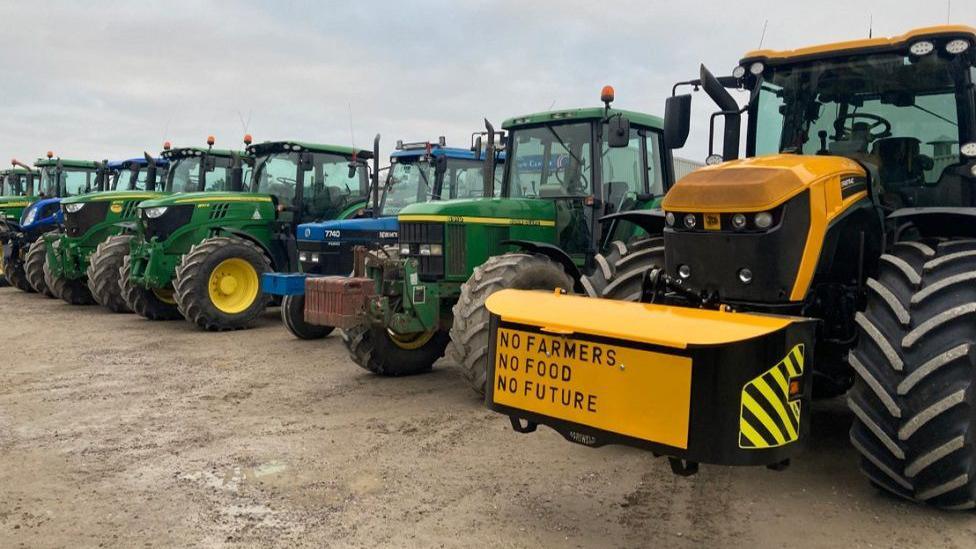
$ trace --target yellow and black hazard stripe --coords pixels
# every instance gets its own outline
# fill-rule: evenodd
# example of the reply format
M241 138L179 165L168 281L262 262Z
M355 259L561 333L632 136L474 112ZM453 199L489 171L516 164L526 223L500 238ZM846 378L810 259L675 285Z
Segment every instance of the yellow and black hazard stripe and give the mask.
M801 414L800 391L799 381L803 373L804 363L804 344L798 344L776 365L749 382L743 387L740 410L739 447L745 449L763 449L781 446L794 442L799 438Z

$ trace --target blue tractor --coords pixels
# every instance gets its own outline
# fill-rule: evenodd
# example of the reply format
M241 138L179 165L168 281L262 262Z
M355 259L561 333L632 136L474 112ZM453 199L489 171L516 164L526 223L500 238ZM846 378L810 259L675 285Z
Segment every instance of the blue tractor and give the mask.
M306 223L297 227L297 241L302 273L270 273L263 275L262 290L268 294L282 296L281 311L282 321L291 334L301 339L318 339L329 335L335 328L308 324L305 320L305 279L310 276L349 275L353 272L354 248L386 249L395 254L399 236L397 214L405 206L420 202L484 196L484 155L479 144L480 138L470 149L448 147L442 136L437 142L397 143L395 151L391 154L389 171L383 188L375 190L371 216L365 218ZM503 163L503 155L496 155L497 163Z

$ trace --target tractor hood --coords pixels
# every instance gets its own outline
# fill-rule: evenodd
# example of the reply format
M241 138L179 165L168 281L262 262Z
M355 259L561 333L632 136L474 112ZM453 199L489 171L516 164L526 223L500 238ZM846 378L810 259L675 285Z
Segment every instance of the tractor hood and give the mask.
M758 212L776 207L809 188L815 183L834 176L863 178L867 174L862 166L850 158L831 156L810 156L781 154L732 161L699 169L679 180L666 195L662 204L663 210L682 212Z
M300 224L297 230L298 238L304 240L326 240L327 231L377 232L382 231L396 231L398 227L397 217L382 217L380 218L366 218L337 220Z
M32 203L32 198L21 196L0 196L0 208L26 207Z
M128 200L147 200L163 196L163 193L151 191L104 191L66 198L62 200L62 204L83 203L105 201Z
M272 202L271 195L250 193L218 192L194 192L192 193L180 193L146 201L140 204L140 207L145 208L159 207L186 204L240 202L251 202L255 203L264 202Z
M414 221L466 222L555 226L555 204L552 200L492 198L478 198L420 203L404 207L398 214L399 222Z

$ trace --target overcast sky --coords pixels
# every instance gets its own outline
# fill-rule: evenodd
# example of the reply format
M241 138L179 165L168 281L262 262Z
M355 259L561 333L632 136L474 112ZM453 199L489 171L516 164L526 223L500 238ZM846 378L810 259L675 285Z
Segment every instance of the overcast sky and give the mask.
M769 20L763 47L782 49L867 36L872 13L875 36L898 35L912 28L947 22L946 0L694 1L602 1L541 0L360 2L117 2L94 0L82 3L3 0L0 4L0 155L31 161L50 149L63 158L115 159L159 151L165 138L177 145L203 145L208 134L215 134L218 146L240 147L245 124L256 141L294 139L369 147L374 133L382 133L386 152L397 139L423 140L446 134L449 144L465 147L486 116L498 125L506 117L542 110L599 105L600 87L607 83L616 87L616 106L659 114L674 82L696 76L699 62L726 75L744 53L759 46L764 20ZM679 155L698 160L704 159L707 115L714 107L703 97L696 97L693 137ZM951 22L976 26L976 0L952 0Z

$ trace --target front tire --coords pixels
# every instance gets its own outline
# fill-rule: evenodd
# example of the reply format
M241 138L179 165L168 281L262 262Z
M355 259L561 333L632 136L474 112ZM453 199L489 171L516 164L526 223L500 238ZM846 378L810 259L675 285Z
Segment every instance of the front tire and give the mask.
M23 262L16 259L15 261L5 262L3 267L4 269L4 277L11 285L20 290L27 293L36 293L34 289L27 278Z
M860 454L862 471L874 485L899 496L951 510L976 508L976 388L973 384L976 368L976 241L948 240L897 243L881 260L878 277L867 281L868 296L866 310L856 316L859 333L858 342L848 358L857 378L847 400L855 418L850 433L851 442Z
M123 260L123 264L119 274L119 284L122 296L126 304L131 311L149 320L160 321L182 319L171 290L148 289L135 284L130 280L131 270L131 256L126 256Z
M322 339L333 333L334 327L313 325L306 322L304 318L305 300L305 295L288 295L283 297L280 307L282 321L287 330L298 339L309 340Z
M590 297L596 297L635 302L640 300L644 273L651 269L664 267L664 237L640 238L627 244L621 241L612 242L606 254L597 254L594 259L597 267L592 274L583 278L582 285Z
M361 325L342 332L342 339L353 361L361 367L375 374L386 376L398 376L419 374L431 370L433 363L443 355L448 342L448 335L441 330L409 337L397 337L381 326L369 326Z
M30 286L33 290L50 298L57 297L47 283L45 276L45 266L47 258L45 237L50 235L54 236L58 234L57 232L51 232L38 238L31 243L25 256L23 268L28 282Z
M544 256L521 253L508 253L489 258L485 263L475 269L470 278L462 285L460 297L453 309L453 325L450 332L451 343L448 353L449 359L460 367L463 376L473 390L480 394L484 394L488 371L489 313L484 303L490 295L502 289L530 289L551 290L558 287L568 290L573 289L573 282L560 265Z
M132 235L116 235L109 238L98 245L95 251L91 254L87 271L88 286L92 296L97 303L116 313L131 313L132 311L127 305L122 294L122 287L120 283L120 272L125 259L129 255Z
M177 306L187 320L208 331L222 331L246 328L267 306L269 299L260 289L260 278L263 273L272 271L270 261L259 247L250 241L235 237L211 237L192 247L182 258L176 269L174 286Z

